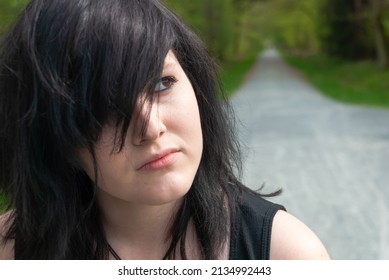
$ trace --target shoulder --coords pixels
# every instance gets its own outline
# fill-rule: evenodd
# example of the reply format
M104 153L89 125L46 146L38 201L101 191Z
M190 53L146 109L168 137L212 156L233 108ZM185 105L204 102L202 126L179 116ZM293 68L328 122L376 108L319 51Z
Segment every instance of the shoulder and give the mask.
M302 260L313 259L329 259L329 256L324 246L320 240L312 230L308 228L305 224L292 215L284 211L277 211L274 217L272 226L270 255L270 259L280 259L284 260L289 259L298 259Z
M8 229L9 224L8 222L10 217L12 213L10 212L6 212L8 213L2 214L0 216L0 260L5 260L14 259L13 250L14 246L14 242L12 240L6 241L5 240L5 236Z

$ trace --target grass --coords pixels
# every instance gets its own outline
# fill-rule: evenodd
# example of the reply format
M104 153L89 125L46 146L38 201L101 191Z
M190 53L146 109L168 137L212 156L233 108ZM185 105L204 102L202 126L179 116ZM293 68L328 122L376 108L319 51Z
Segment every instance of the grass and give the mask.
M227 96L230 97L235 93L246 77L249 71L253 66L256 60L256 55L251 55L246 58L241 60L228 63L222 66L222 70L220 76Z
M310 82L314 85L324 94L334 99L347 103L383 107L389 107L389 69L384 70L380 69L372 62L367 61L353 62L344 61L328 57L321 55L316 56L301 57L291 56L286 56L286 60L294 67L300 70Z
M7 200L6 196L4 192L0 190L0 214L4 212L6 208L7 204Z

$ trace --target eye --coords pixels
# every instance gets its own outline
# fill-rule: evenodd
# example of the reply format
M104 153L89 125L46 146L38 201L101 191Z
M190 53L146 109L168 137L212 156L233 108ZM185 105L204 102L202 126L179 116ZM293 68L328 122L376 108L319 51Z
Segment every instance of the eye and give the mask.
M155 92L162 92L171 88L177 81L173 76L168 76L161 78L159 82L156 84L155 88Z

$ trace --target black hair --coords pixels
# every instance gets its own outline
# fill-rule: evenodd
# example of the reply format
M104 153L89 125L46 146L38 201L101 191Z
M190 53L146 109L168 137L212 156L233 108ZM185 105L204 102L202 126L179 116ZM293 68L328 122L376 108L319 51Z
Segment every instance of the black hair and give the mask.
M234 214L234 202L243 188L235 174L239 174L240 160L238 145L235 140L230 108L222 97L214 63L196 35L190 31L176 15L156 0L33 0L28 6L2 41L0 47L0 169L0 185L5 188L11 199L9 209L13 208L6 239L15 239L15 259L108 259L109 248L100 219L99 207L95 199L96 185L84 172L78 158L79 148L87 148L94 156L94 145L99 138L103 125L113 117L116 121L119 150L123 147L135 104L141 92L146 90L150 99L153 87L160 77L165 57L169 50L173 51L193 86L199 107L203 137L203 154L195 179L176 216L170 232L172 242L164 258L174 258L177 249L185 260L185 236L189 220L193 218L203 259L215 259L229 235L228 221Z

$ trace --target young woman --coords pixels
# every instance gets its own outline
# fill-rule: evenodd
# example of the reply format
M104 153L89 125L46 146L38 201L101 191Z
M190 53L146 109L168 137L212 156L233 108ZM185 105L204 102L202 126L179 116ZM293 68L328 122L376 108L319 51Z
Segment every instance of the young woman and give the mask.
M212 61L196 36L170 11L157 0L33 0L1 43L0 52L0 152L1 184L10 196L10 209L0 217L0 258L7 259L315 259L329 258L326 250L314 233L280 206L267 201L241 184L234 173L239 170L239 155L232 128L231 114L226 102L220 102L220 90Z

